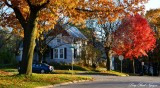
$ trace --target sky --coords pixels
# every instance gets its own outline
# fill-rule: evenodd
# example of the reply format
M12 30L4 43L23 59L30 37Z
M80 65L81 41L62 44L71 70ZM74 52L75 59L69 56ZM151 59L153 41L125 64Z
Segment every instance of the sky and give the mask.
M149 0L149 1L146 5L145 3L146 9L146 11L152 9L160 8L160 0Z

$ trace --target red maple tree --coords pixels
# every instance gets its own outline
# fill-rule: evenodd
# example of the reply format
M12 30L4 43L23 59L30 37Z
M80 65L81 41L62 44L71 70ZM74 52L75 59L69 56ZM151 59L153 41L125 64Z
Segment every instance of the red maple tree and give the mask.
M119 55L124 55L125 58L129 58L132 59L134 57L138 58L138 57L143 55L147 56L147 52L154 49L156 41L155 34L148 24L147 20L138 14L137 14L133 16L129 16L122 20L122 24L119 27L113 34L114 37L112 49Z

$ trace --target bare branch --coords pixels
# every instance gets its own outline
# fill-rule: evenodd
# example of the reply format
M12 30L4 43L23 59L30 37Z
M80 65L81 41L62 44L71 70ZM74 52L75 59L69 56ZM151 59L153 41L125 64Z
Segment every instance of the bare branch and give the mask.
M85 9L75 8L75 10L86 12L94 12L96 11Z
M10 36L6 38L4 42L3 41L1 45L0 43L0 49L7 43L8 43L11 38L13 35L12 33L11 35L8 35ZM7 34L6 33L6 35L7 35Z
M44 3L40 6L39 5L40 9L41 9L46 7L50 2L50 0L46 0L48 1Z
M26 0L26 1L28 4L30 8L32 5L30 1L31 0Z
M25 28L26 24L26 21L21 12L17 7L13 7L13 9L16 15L16 17L19 21L22 27Z
M46 2L41 5L31 5L30 10L34 12L38 12L42 9L46 7L50 2L50 0L47 0ZM27 1L28 1L29 0L27 0Z
M5 13L9 8L6 9L1 11L0 14L1 17L4 16Z
M7 6L12 8L13 6L14 5L10 5L7 1L7 0L4 1L4 2Z
M9 4L7 0L5 0L4 3L9 7L13 9L17 19L18 19L21 24L21 25L24 29L26 24L25 22L25 19L22 14L20 10L19 11L18 7L14 6L10 4Z

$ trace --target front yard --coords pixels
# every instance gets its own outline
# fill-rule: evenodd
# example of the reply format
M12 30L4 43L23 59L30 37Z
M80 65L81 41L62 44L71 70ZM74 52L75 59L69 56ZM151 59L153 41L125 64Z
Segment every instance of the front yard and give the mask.
M71 71L73 70L56 70L52 73L57 74L74 74L87 75L100 75L113 76L129 76L129 75L125 73L121 73L116 71L107 71L106 69L100 68L98 68L94 71L89 70L91 71L85 71L75 70Z
M37 74L33 73L33 75L29 77L22 75L17 75L17 73L8 72L1 70L0 71L0 88L33 88L37 87L42 86L52 85L61 83L66 82L76 81L81 80L92 80L92 78L90 77L82 76L66 74Z
M43 86L51 85L67 82L77 81L82 80L93 80L93 78L85 76L81 76L78 74L84 75L82 74L87 75L103 75L110 76L108 75L121 76L128 76L128 74L126 74L114 71L106 71L105 69L101 69L99 68L94 71L88 71L74 70L72 73L72 70L54 70L56 71L49 73L51 74L39 74L33 73L32 76L29 77L24 75L18 75L18 73L17 69L10 69L6 68L8 69L0 69L0 88L33 88Z

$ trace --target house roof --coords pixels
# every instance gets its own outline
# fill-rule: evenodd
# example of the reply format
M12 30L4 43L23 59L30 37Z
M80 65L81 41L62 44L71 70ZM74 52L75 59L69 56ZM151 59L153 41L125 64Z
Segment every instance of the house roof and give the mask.
M51 36L55 36L59 34L62 34L62 36L70 36L77 39L82 39L86 40L87 38L78 30L79 29L73 26L67 25L66 25L62 27L60 24L56 24L54 28L50 34L48 35Z
M49 34L49 36L57 36L58 34L62 34L62 36L70 36L68 32L62 28L63 27L59 24L57 24L54 26L54 30L53 28Z
M67 33L71 36L75 38L78 38L86 40L87 39L76 27L70 26L69 25L69 29L66 29Z

